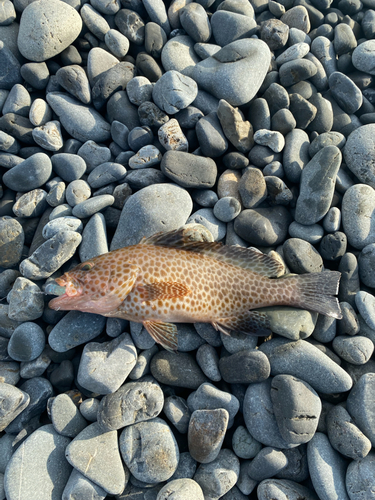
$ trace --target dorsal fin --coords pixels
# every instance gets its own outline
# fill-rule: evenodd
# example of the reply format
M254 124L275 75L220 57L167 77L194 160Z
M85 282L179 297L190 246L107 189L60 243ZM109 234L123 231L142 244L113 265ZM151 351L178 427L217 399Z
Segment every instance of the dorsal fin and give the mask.
M218 242L211 242L199 241L199 237L200 233L192 228L181 228L176 230L164 233L158 233L150 237L141 239L140 244L153 245L164 247L178 248L189 251L200 253L220 261L255 272L263 276L270 277L277 277L283 274L284 270L283 264L269 256L253 249L234 246L228 246Z

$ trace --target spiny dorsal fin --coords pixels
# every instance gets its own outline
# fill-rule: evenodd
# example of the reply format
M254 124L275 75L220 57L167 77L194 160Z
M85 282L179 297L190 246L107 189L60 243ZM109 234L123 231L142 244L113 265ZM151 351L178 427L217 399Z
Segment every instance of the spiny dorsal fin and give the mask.
M163 281L159 281L161 282L156 282L137 286L137 290L143 295L143 300L147 301L177 298L183 297L191 293L191 291L188 286L182 283Z
M224 245L218 242L203 242L198 240L199 233L192 228L181 228L176 230L164 233L158 233L148 238L143 238L139 244L155 245L158 246L176 248L201 253L215 259L259 274L270 278L277 277L283 274L284 270L283 264L275 259L267 255L250 248Z

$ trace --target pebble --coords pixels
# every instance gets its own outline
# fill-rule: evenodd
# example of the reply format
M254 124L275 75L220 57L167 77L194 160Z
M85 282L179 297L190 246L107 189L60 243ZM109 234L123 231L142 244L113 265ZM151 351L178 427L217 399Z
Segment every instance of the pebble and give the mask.
M221 221L214 216L212 209L208 208L204 208L198 210L189 217L187 221L188 224L199 224L204 226L210 232L213 237L214 241L218 241L222 240L225 236L226 232L226 225Z
M53 155L51 160L54 172L61 177L64 181L69 182L80 179L86 170L86 164L83 158L79 156L74 154L64 153L58 153Z
M211 35L211 25L208 17L204 7L200 4L190 3L181 9L179 14L180 18L180 22L182 26L188 35L196 42L206 42L210 39Z
M161 351L152 358L150 367L151 373L159 383L188 388L192 389L196 389L203 383L208 381L191 355L187 353L179 353L177 358L173 353L166 351Z
M81 413L85 419L91 422L95 422L97 419L97 413L99 406L100 403L98 399L94 398L90 398L83 400L79 407L79 409Z
M189 395L187 403L189 408L192 412L199 410L212 410L222 408L228 412L228 418L229 420L228 425L229 429L233 424L234 419L239 409L240 404L237 398L227 392L220 390L210 383L204 383L199 386L197 390Z
M349 77L338 71L339 72L333 72L329 77L329 85L331 93L338 104L343 110L349 114L355 113L362 105L363 100L361 91Z
M348 374L338 365L314 346L304 340L292 341L285 339L277 338L265 343L260 347L260 351L266 354L269 359L271 367L271 375L288 374L301 379L311 385L314 390L325 393L333 393L344 392L348 390L352 387L352 380Z
M167 151L172 150L179 151L183 151L187 152L189 148L188 140L182 131L180 125L176 119L171 119L166 123L161 126L158 131L158 137L161 144Z
M373 476L375 468L375 458L374 453L370 453L365 457L352 461L349 465L346 474L346 486L349 496L353 500L358 500L364 497L362 495L367 495L370 490L371 492L373 485Z
M44 349L46 341L45 335L41 327L35 323L29 322L25 322L18 326L14 331L10 339L8 346L8 352L12 359L16 361L25 362L34 360L41 354Z
M11 291L8 293L9 311L8 315L11 320L22 321L31 321L39 318L43 315L44 301L40 288L30 280L23 277L18 277L15 281Z
M342 204L342 224L349 243L355 248L361 250L366 246L375 242L375 233L373 229L374 225L375 192L373 188L365 184L355 184L347 189L343 197Z
M179 450L175 437L167 424L160 418L157 417L151 420L137 423L125 428L122 432L119 439L119 444L122 457L126 465L135 478L140 481L153 484L168 480L173 475L177 468L179 457Z
M200 87L219 99L223 99L233 106L237 106L249 102L255 95L259 89L263 81L267 71L270 60L270 51L266 44L261 40L257 39L245 39L231 42L220 50L212 57L205 59L194 66L192 73L194 79ZM229 61L234 64L228 65ZM239 53L241 58L238 57Z
M373 56L375 49L375 45L373 40L366 40L355 48L352 55L352 64L357 70L362 71L371 75L374 74L374 70L372 66L372 62Z
M13 207L13 211L17 217L40 217L46 208L47 204L46 197L47 199L47 194L44 190L40 189L36 189L26 193L19 197Z
M110 248L110 251L126 246L138 243L143 236L149 236L160 231L167 231L179 228L186 223L192 209L192 201L190 196L184 189L179 186L166 184L155 184L146 187L131 196L126 203L126 210L122 212L117 228L112 240ZM168 152L171 154L186 154L181 152ZM169 201L167 207L165 202L167 198ZM142 224L138 223L142 220Z
M233 450L238 457L244 459L250 459L255 457L259 452L262 448L262 446L249 432L243 425L239 425L234 432L232 440L232 444Z
M213 208L213 212L216 218L223 222L228 222L236 218L241 211L241 205L239 201L235 198L231 197L224 197L217 201Z
M57 352L63 353L77 346L88 342L98 336L105 329L105 319L103 316L94 314L77 311L69 311L63 318L58 321L51 331L48 339L50 347Z
M36 153L31 156L9 170L3 175L3 182L7 187L16 191L24 192L41 187L49 178L52 172L52 166L50 158L44 153Z
M212 112L207 115L200 118L195 127L195 130L201 151L204 156L212 158L215 158L222 155L228 149L228 144L216 112Z
M3 268L11 268L21 260L25 236L23 229L19 222L8 216L0 217L0 233L1 237L0 244L0 266Z
M163 410L166 416L181 434L186 434L188 430L191 413L185 400L178 396L170 396L165 399Z
M85 104L89 104L91 101L91 92L89 82L85 72L80 66L76 65L70 65L65 67L60 68L56 73L56 77L59 84L63 88L80 101Z
M65 448L69 444L70 439L57 433L51 424L47 424L37 429L19 446L10 459L4 478L4 487L7 498L13 500L20 498L41 499L41 491L46 497L56 500L61 497L72 468L65 460ZM34 485L30 490L30 483Z
M277 479L267 479L258 484L257 494L258 494L259 500L270 500L271 498L275 498L275 500L283 500L283 497L292 500L298 500L299 498L303 498L307 500L316 500L316 495L310 489L294 481Z
M29 395L16 387L7 383L3 382L0 387L1 394L1 398L3 402L2 410L0 416L0 428L2 432L28 405L30 400Z
M110 431L116 430L137 423L153 419L159 415L163 408L164 400L164 396L159 384L156 383L152 377L148 376L139 381L126 383L120 387L117 391L107 395L101 400L97 415L99 425L103 430Z
M244 120L240 112L225 100L221 98L217 111L217 116L219 119L224 134L237 150L245 154L249 152L254 143L252 126L250 122Z
M55 430L61 435L73 438L76 436L86 427L87 423L70 397L66 394L58 394L52 401L50 409L51 420Z
M100 211L110 206L114 203L114 198L112 195L108 195L104 194L90 198L79 203L74 206L72 212L73 216L84 219L91 216Z
M339 405L335 405L329 412L326 417L328 437L332 447L346 457L356 460L367 456L371 449L371 442L360 430L356 425L345 408Z
M108 246L106 228L105 219L102 213L97 213L91 216L82 233L82 241L79 250L79 255L82 263L93 258L108 252Z
M61 231L75 231L81 233L83 228L83 225L81 220L75 217L68 216L66 217L60 217L49 222L44 226L42 235L44 239L48 239L52 237Z
M68 481L64 489L62 497L63 500L67 500L69 498L82 496L86 498L94 497L98 500L104 500L107 494L105 490L88 479L79 472L77 470L73 469Z
M192 497L196 500L204 500L204 496L202 490L198 484L193 480L189 478L183 478L171 480L165 485L161 489L158 494L156 500L172 500L176 499L185 500L190 500Z
M127 481L121 459L119 449L116 431L107 432L103 432L97 423L93 423L81 431L71 442L66 448L65 456L68 462L78 471L103 489L111 495L120 495L123 491Z
M189 424L188 435L188 443L189 451L192 457L201 463L209 463L217 458L223 442L227 427L229 418L228 413L224 408L209 410L197 410L192 413Z
M160 167L162 172L168 177L183 187L188 188L210 188L214 186L217 176L217 167L215 161L209 158L193 155L193 154L181 151L172 150L166 152L163 156Z
M267 357L263 355L260 351L253 349L246 349L220 359L219 364L220 373L225 382L230 383L249 383L260 382L267 379L270 374L270 366Z
M194 41L189 35L188 37L185 33L174 37L167 41L162 50L161 57L161 61L163 66L166 71L171 71L171 70L179 72L189 77L193 77L194 66L199 62L200 59L194 50Z
M174 114L190 105L195 100L198 90L196 82L191 78L174 70L170 70L165 73L156 83L153 88L152 96L155 103L159 108L169 114Z
M306 132L300 129L294 129L285 136L285 146L283 152L283 166L287 179L292 182L299 182L303 169L310 162L309 149L310 143L309 138Z
M22 14L20 23L20 27L18 37L18 47L22 55L27 59L32 61L41 62L51 58L60 53L76 40L79 35L82 28L82 21L77 11L67 3L62 4L56 0L42 0L37 4L29 4Z
M346 461L331 445L327 436L321 432L317 432L308 445L307 452L310 476L313 485L320 498L325 500L336 497L345 500L349 500L345 485Z
M129 334L124 333L112 341L99 344L93 342L86 344L83 351L79 367L77 378L79 384L86 389L94 393L103 394L108 394L115 391L121 386L132 369L135 365L137 357L136 349ZM116 375L108 379L107 374L109 371Z
M371 151L374 138L375 124L367 124L369 125L364 125L351 132L347 139L344 149L344 156L347 167L349 168L362 183L370 186L375 189L375 168L370 161L369 152Z
M247 473L251 479L257 481L261 481L267 478L271 477L275 475L284 469L288 462L286 455L281 450L277 450L273 448L269 447L264 447L254 458L249 465L247 469Z

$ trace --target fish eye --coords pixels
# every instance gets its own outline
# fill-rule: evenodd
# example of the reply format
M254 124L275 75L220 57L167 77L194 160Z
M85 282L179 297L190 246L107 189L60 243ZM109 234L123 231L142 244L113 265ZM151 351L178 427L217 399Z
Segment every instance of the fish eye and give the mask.
M93 264L89 263L87 263L85 264L81 267L81 270L85 271L89 271L91 268L92 270Z

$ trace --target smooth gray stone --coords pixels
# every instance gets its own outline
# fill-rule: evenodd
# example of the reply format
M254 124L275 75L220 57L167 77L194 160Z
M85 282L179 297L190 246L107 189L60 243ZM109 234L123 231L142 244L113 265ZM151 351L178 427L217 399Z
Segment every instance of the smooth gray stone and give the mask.
M83 417L90 422L96 422L97 420L97 413L100 403L99 399L93 398L90 398L86 399L80 404L79 409Z
M217 10L211 17L210 21L211 23L213 37L218 45L222 47L227 45L230 43L240 39L249 38L257 32L257 25L254 17L249 16L225 10Z
M10 318L9 317L9 305L0 304L0 335L6 338L10 338L16 327L20 325L21 321L14 320ZM16 313L17 315L17 310Z
M57 80L60 85L72 95L83 103L85 104L89 104L91 100L91 92L89 82L86 74L82 67L78 65L70 65L59 69L56 74Z
M210 232L212 236L214 241L218 241L222 240L225 236L226 232L226 224L221 221L215 217L211 208L203 208L205 209L200 209L193 213L187 220L187 224L198 224L202 225Z
M80 11L80 14L85 25L94 36L100 40L104 42L105 35L110 29L109 25L105 19L99 12L95 10L91 4L88 3L83 5Z
M31 321L39 318L43 315L44 301L40 288L36 284L25 278L19 276L16 280L11 291L8 296L9 308L8 315L11 320L22 321Z
M218 219L223 222L230 222L238 216L241 211L241 204L236 198L232 197L225 197L218 200L213 209L214 216Z
M203 372L210 380L218 382L222 378L220 373L218 364L219 362L219 357L214 347L210 345L205 343L199 347L196 355L196 359L198 364Z
M61 217L52 220L45 225L43 229L43 238L48 239L52 237L57 233L61 231L67 231L65 230L75 231L80 233L82 231L83 225L81 220L77 218L70 216L65 217Z
M173 500L174 498L182 500L188 500L194 498L194 500L204 500L204 496L202 490L198 484L193 480L189 478L183 478L170 481L164 486L159 490L158 497L157 495L158 500Z
M8 352L13 360L22 362L31 361L37 358L42 352L45 346L46 340L43 329L37 324L32 322L25 322L18 326L14 331L10 339L8 346Z
M8 216L0 217L0 266L6 269L14 266L19 263L22 257L23 248L25 237L24 231L20 223L15 219Z
M167 35L171 34L170 33L171 29L165 6L163 0L143 0L143 4L151 20L161 26Z
M208 42L211 36L211 24L206 12L202 5L198 3L187 3L179 12L180 23L188 35L196 42Z
M360 430L355 424L346 409L339 405L332 408L327 415L326 420L328 437L333 448L346 457L356 460L367 456L371 449L371 442Z
M159 231L166 231L178 228L185 224L192 210L192 201L187 191L179 186L168 184L156 184L144 188L131 196L124 206L118 226L114 236L112 240L110 250L114 250L126 246L138 243L143 236L149 236ZM168 198L169 202L167 207L164 200Z
M51 420L55 430L61 435L73 438L79 434L88 424L81 414L71 398L66 394L58 394L52 401L50 409Z
M267 188L266 184L265 179L260 169L251 167L247 167L244 171L239 182L238 189L241 199L242 203L245 208L255 208L259 205L266 199L267 195Z
M347 236L349 244L355 248L361 250L366 246L375 242L375 190L367 184L355 184L345 192L342 202L342 222L344 231Z
M375 264L375 244L371 244L364 247L361 252L358 259L359 271L359 275L361 280L365 285L370 287L375 288L375 279L373 271Z
M308 442L314 435L317 428L322 406L319 396L311 386L305 382L295 377L288 375L277 375L272 379L271 390L271 398L278 427L282 436L288 443L299 444Z
M371 442L374 447L375 441L375 431L373 423L373 416L375 404L375 400L374 396L375 390L375 373L368 373L363 375L362 375L349 394L347 401L347 410L358 427Z
M135 365L137 357L136 349L129 334L125 332L114 340L102 343L91 342L85 345L80 362L77 377L78 383L87 390L100 394L108 394L116 391L124 382L132 369ZM110 378L107 374L111 374Z
M108 493L102 488L84 476L79 472L73 468L71 474L62 494L62 500L70 500L73 498L81 499L87 498L91 498L97 500L104 500Z
M215 161L210 158L207 158L180 151L167 151L163 156L160 167L162 172L168 177L182 186L186 188L210 188L214 186L217 176L217 169Z
M196 389L203 383L208 381L191 355L187 353L179 353L177 357L173 353L166 351L161 351L152 358L150 367L151 373L158 382L174 386Z
M191 393L188 399L188 405L190 410L193 411L206 409L210 410L222 408L228 411L229 419L229 428L232 424L233 420L239 409L239 401L235 396L224 391L218 389L210 383L202 383L195 392Z
M244 39L235 41L227 45L214 55L196 64L192 74L198 85L219 99L224 99L233 106L237 106L249 102L254 96L259 89L266 75L270 59L270 51L267 45L263 41L255 39ZM250 79L249 74L253 76Z
M308 226L303 225L293 221L290 225L288 230L289 234L292 238L296 238L304 240L312 244L316 244L320 242L324 234L324 230L320 224L315 224Z
M351 462L348 467L346 473L346 487L351 500L360 500L366 496L373 497L373 481L375 470L375 453L371 452L365 457Z
M16 362L8 361L0 361L0 377L3 383L9 384L13 386L16 386L20 379L20 364ZM1 467L0 468L0 472L2 472Z
M120 455L116 431L106 432L103 433L98 424L94 423L82 430L66 448L66 458L73 467L86 477L102 488L111 495L120 495L123 491L128 480L129 475L124 470Z
M168 480L170 481L178 479L188 478L190 479L193 477L197 467L197 462L193 459L188 451L186 452L181 452L179 458L179 462L176 470L172 477ZM187 433L187 428L186 431Z
M189 424L188 435L188 443L189 451L192 457L201 463L210 463L218 456L224 439L228 424L229 416L227 410L220 408L211 410L197 410L192 413Z
M42 376L51 363L52 361L46 352L49 348L45 348L41 354L35 359L31 361L27 362L21 362L20 367L20 376L24 379L30 379L36 377Z
M283 451L289 461L286 467L275 476L279 479L283 479L301 482L307 480L309 476L307 460L307 444L303 444L295 448L288 449Z
M309 469L311 478L313 485L321 500L329 500L332 498L340 498L340 500L349 500L345 485L346 460L335 450L332 447L327 436L318 431L308 444L307 452Z
M343 110L349 114L355 113L362 105L363 100L361 91L353 81L347 76L340 72L333 72L329 77L329 84L331 92L336 101Z
M156 23L150 21L145 26L145 46L146 52L155 58L159 59L161 55L162 47L167 43L167 37L166 33L163 28Z
M342 302L347 302L353 307L355 307L355 297L357 293L360 289L360 283L358 269L358 264L357 259L353 253L346 253L341 259L339 265L339 270L341 273L341 277L339 291L339 300Z
M214 158L222 155L228 149L228 143L223 131L216 112L212 112L201 118L197 123L195 129L199 144L203 155L207 157Z
M31 104L31 97L28 91L23 85L19 84L15 84L10 91L3 105L2 110L2 114L4 115L8 113L14 113L25 117L29 117L30 108Z
M98 423L103 430L110 431L115 430L140 422L152 419L159 415L163 408L164 400L164 396L159 384L156 383L152 377L148 376L139 381L126 383L119 388L116 392L106 395L101 401L98 411Z
M174 114L190 105L195 99L197 95L198 89L196 82L191 78L174 70L169 70L155 83L152 95L154 101L157 106L168 114Z
M300 192L296 205L295 220L300 223L306 225L314 224L323 218L329 210L333 197L335 186L335 178L341 164L342 156L340 150L335 146L327 146L319 151L313 158L304 168L301 175L300 188Z
M359 335L353 336L341 335L334 338L332 346L334 350L341 358L350 363L356 365L362 365L368 362L374 351L374 345L372 341L364 336Z
M375 51L375 45L374 40L366 40L355 48L352 55L352 63L355 68L360 71L371 74L375 74L375 71L373 67L373 59Z
M267 15L265 21L261 24L260 35L261 39L265 41L271 50L277 50L283 48L287 43L289 30L289 26L278 19L271 17L271 20Z
M62 52L65 49L78 37L82 27L82 21L77 11L72 7L66 3L61 3L55 0L42 0L36 4L33 2L24 10L20 22L20 28L18 38L18 47L23 56L29 60L38 62L47 60Z
M156 344L150 348L144 350L139 353L136 364L130 373L128 377L132 380L138 380L144 376L150 374L150 363L152 358L158 351Z
M243 404L243 413L246 426L252 437L264 445L284 449L292 448L298 445L285 441L282 437L278 427L271 398L271 385L272 379L270 378L261 382L249 385L246 392Z
M271 375L288 374L297 377L311 385L316 391L328 394L348 391L352 386L352 379L344 370L316 347L303 340L299 340L295 342L279 338L275 338L270 341L261 345L260 350L266 354L270 361L271 369Z
M222 449L219 453L216 459L208 464L201 464L198 468L193 478L201 487L205 498L210 499L223 497L236 483L239 477L240 469L240 463L238 459L232 451L228 449ZM225 470L226 474L222 474L223 470Z
M119 444L122 457L126 465L135 478L141 481L154 484L165 481L171 477L177 469L179 457L179 451L177 443L173 434L169 427L164 420L157 417L151 420L137 423L127 427L122 432L119 439Z
M0 88L3 90L11 90L14 85L22 83L22 77L20 71L21 66L15 55L13 53L4 43L4 42L0 40L0 64L2 68L5 68L5 70L0 76Z
M344 158L347 166L361 182L375 188L375 167L371 161L371 153L375 139L374 136L375 128L375 124L368 124L360 127L355 130L348 136L344 149Z
M40 415L46 410L47 401L53 394L53 388L50 382L46 378L38 377L33 378L25 381L19 387L20 390L29 395L29 403L19 415L8 424L7 431L12 434L17 434L27 427L27 426L33 418L39 419Z
M99 112L75 99L66 93L58 92L52 92L47 94L47 102L59 118L62 125L69 134L74 138L83 142L90 140L101 142L107 141L110 137L110 125L102 116Z
M274 206L276 207L248 209L243 210L235 220L234 225L235 232L246 241L251 244L261 246L269 246L281 244L285 239L287 235L289 225L291 221L291 217L287 209L283 206Z
M77 311L69 311L53 328L50 333L48 341L53 350L57 352L65 352L77 346L85 343L97 337L105 328L106 318L100 315L99 315Z
M72 257L81 241L81 235L74 231L65 231L55 235L44 243L28 258L22 261L20 266L20 270L24 276L30 279L41 279L49 277L52 274L64 263Z
M254 458L250 463L247 469L247 473L250 477L252 479L256 481L261 481L275 475L281 471L285 468L288 462L286 455L280 450L270 447L264 447Z
M87 261L93 258L108 252L108 247L105 218L102 213L97 213L92 215L85 227L82 234L82 242L79 248L79 254L81 262Z
M85 172L87 168L84 159L79 156L75 154L65 153L58 153L53 155L51 159L54 172L64 180L64 181L69 182L80 179Z
M188 428L191 415L191 412L186 402L182 397L176 396L170 396L165 399L163 410L166 416L169 420L176 428L181 434L185 434L188 432Z
M240 425L236 429L233 435L232 444L233 450L238 457L244 459L249 459L254 458L257 454L262 449L262 445L254 438L244 426Z
M323 267L323 259L317 250L307 241L297 238L288 238L283 245L283 251L285 260L287 265L291 270L293 272L299 274L309 272L321 272Z
M99 110L103 108L110 97L119 91L123 91L126 87L127 83L136 75L136 68L131 62L123 61L117 64L113 67L102 73L97 77L95 83L92 88L92 98L93 104L96 110Z
M109 162L111 158L111 152L109 148L103 145L98 144L92 140L87 140L78 150L76 154L83 158L87 166L87 173L91 173L96 167L106 162ZM84 182L83 180L79 182Z
M283 500L286 498L289 500L316 500L317 498L315 493L306 487L296 482L288 480L272 479L264 479L258 486L257 493L259 500Z
M303 169L310 162L309 151L310 141L306 132L300 129L295 129L289 132L285 138L285 146L283 152L283 166L287 179L292 182L299 182Z
M110 206L114 203L114 198L112 195L105 194L97 196L82 201L74 206L72 212L73 216L84 219L91 216L104 209Z
M41 498L48 498L52 500L60 500L66 483L69 477L71 471L71 467L66 461L64 456L66 446L70 443L70 439L60 435L54 430L52 425L50 424L41 427L33 432L21 445L12 456L5 473L4 484L6 495L9 500L14 500L22 498L27 498L31 500L41 500Z
M333 233L339 230L341 226L341 210L337 207L331 207L327 213L323 220L323 226L324 230L328 233Z
M30 401L30 396L26 393L14 386L4 382L0 386L0 395L2 403L0 414L0 431L3 431L28 405Z
M334 38L333 43L335 51L338 57L354 50L357 46L357 41L353 31L350 26L344 23L340 23L335 26L334 31Z
M19 191L24 192L41 187L50 178L52 171L52 166L50 158L45 153L36 153L9 170L3 175L3 181L6 186L15 191Z
M190 36L182 35L170 39L163 47L161 55L161 60L163 67L166 71L175 70L187 76L192 77L193 70L195 66L200 60L199 56L194 52L194 41Z
M337 146L340 150L345 146L346 140L344 135L340 133L335 131L327 132L321 134L314 139L311 143L309 147L309 153L311 158L320 150L327 146Z
M317 36L313 41L311 45L311 50L312 54L316 56L323 66L325 71L328 78L333 72L337 71L336 55L333 44L327 37L323 36Z
M14 214L18 217L40 217L44 212L48 205L46 200L47 196L46 190L39 189L35 189L26 193L19 197L13 207Z
M267 357L262 355L258 350L252 349L247 349L233 354L230 356L222 357L219 362L219 367L221 375L225 382L230 383L253 383L260 382L267 379L270 373L270 366Z

